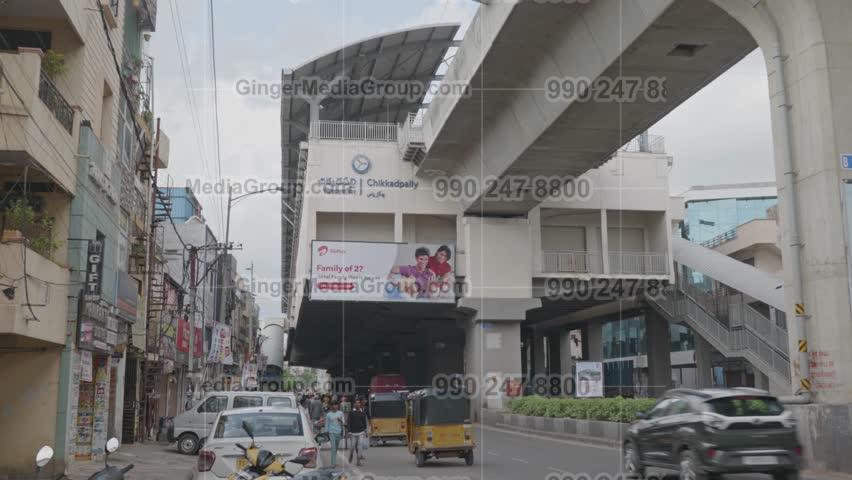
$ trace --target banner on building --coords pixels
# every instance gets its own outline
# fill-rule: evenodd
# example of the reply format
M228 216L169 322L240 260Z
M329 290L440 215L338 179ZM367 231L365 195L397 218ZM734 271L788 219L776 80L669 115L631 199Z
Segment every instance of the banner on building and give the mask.
M81 381L86 382L93 382L93 359L91 351L82 350L80 351L81 365Z
M570 358L579 360L583 358L583 350L582 335L582 331L578 329L574 330L569 330L569 346Z
M447 244L312 241L312 258L310 299L315 300L451 303L455 303L455 245Z
M116 300L117 314L122 320L133 323L137 320L138 302L138 290L139 284L134 278L127 273L122 271L117 271L117 277Z
M576 397L581 398L596 398L604 396L604 389L603 366L602 362L577 362L575 367L576 369Z
M203 356L203 349L204 343L203 330L200 326L195 328L195 339L196 339L194 347L194 357L199 358Z
M253 363L246 362L243 366L241 378L241 384L244 390L256 390L258 385L257 380L257 365Z
M231 333L230 326L220 323L216 323L213 328L211 343L208 358L208 363L219 363L225 365L233 365L233 354L231 348Z
M180 318L178 321L177 348L179 352L189 353L190 349L190 325L188 320L184 318Z

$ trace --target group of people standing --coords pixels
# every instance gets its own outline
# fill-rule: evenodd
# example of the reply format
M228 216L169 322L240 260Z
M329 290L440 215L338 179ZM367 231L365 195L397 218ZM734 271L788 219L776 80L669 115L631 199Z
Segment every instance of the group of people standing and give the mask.
M365 458L365 453L369 444L370 424L364 399L357 396L352 404L346 396L339 398L326 395L321 398L317 395L308 395L303 400L303 406L307 411L311 421L329 435L331 450L331 467L337 467L337 457L340 441L346 437L348 444L348 460L351 464L354 460L359 467Z

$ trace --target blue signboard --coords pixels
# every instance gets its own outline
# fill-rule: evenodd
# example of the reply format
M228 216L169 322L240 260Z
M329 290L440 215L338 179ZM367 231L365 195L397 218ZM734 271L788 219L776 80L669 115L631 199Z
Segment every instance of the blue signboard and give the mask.
M841 164L843 169L852 169L852 154L842 154L841 157Z

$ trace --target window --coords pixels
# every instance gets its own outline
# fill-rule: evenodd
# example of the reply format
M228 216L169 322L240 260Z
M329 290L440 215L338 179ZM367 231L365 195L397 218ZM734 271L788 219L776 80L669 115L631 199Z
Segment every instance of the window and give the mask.
M215 429L214 438L241 438L248 437L248 433L243 428L243 422L249 425L255 437L303 436L303 428L299 413L258 413L247 413L223 415Z
M690 411L689 403L686 400L678 398L674 398L668 408L667 415L676 415L680 414L689 413Z
M668 410L674 399L668 398L664 398L653 407L649 414L650 418L659 418L667 415Z
M293 407L293 403L291 398L287 397L269 397L267 401L267 405L270 406Z
M198 407L198 413L217 413L227 408L227 404L228 398L225 396L215 396L207 399L203 404Z
M710 411L729 417L758 416L777 416L784 412L784 408L777 399L770 397L738 396L713 399L706 402L709 407Z
M235 396L233 403L233 408L240 408L261 406L263 405L263 401L262 397L254 396Z

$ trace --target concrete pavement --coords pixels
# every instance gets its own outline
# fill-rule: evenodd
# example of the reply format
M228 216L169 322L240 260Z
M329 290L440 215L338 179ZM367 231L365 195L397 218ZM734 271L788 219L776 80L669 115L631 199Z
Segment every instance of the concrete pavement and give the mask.
M122 467L131 463L135 466L126 476L126 480L182 480L191 478L191 473L197 462L197 456L182 455L177 452L174 444L154 443L137 444L122 445L119 450L109 457L109 464ZM103 462L89 462L85 463L75 463L68 475L71 480L87 480L89 476L103 468Z

